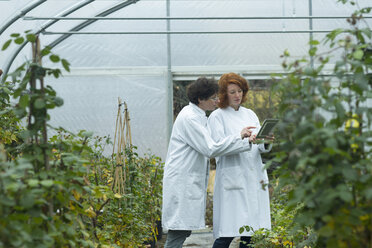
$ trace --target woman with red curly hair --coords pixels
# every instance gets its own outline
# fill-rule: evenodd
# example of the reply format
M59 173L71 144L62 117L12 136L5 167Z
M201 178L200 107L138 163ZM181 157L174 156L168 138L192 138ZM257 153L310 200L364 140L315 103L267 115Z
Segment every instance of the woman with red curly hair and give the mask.
M213 229L215 240L212 248L228 248L234 237L241 237L240 247L248 247L253 233L252 231L240 233L239 229L244 226L249 226L254 230L261 228L271 229L268 183L268 177L261 158L261 153L269 152L272 146L270 143L274 138L272 135L259 144L252 144L251 150L232 155L222 156L216 158L216 174L213 201ZM253 126L259 131L260 125L258 117L253 111L242 106L241 105L246 99L249 88L247 80L235 73L228 73L221 76L219 83L219 108L211 113L208 122L208 127L214 141L217 142L246 126Z

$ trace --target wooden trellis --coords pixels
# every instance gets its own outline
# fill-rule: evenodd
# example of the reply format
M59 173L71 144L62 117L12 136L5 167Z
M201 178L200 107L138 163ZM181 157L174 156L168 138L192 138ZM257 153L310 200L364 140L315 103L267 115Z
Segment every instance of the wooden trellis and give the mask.
M114 182L113 180L112 188L114 192L122 195L125 193L125 189L126 173L125 169L126 157L126 149L128 148L130 149L132 145L131 131L130 126L130 120L127 105L124 101L123 103L119 97L118 100L118 111L117 113L116 124L114 140L112 157L115 162L115 166L112 169L114 177ZM124 105L124 111L121 109Z

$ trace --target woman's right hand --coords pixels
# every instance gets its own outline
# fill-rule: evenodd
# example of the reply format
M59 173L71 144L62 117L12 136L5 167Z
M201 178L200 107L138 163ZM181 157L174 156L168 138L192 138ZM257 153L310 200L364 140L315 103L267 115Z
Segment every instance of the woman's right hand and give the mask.
M249 126L244 128L243 128L241 132L241 138L243 139L249 137L251 137L252 133L251 129L255 129L257 127Z

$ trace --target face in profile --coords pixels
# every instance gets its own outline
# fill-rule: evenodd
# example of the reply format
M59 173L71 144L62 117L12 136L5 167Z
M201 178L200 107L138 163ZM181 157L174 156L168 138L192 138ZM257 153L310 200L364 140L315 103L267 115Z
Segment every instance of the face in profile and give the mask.
M212 111L216 109L217 107L218 102L218 98L217 94L212 95L212 96L205 100L199 100L199 107L203 109L205 111Z

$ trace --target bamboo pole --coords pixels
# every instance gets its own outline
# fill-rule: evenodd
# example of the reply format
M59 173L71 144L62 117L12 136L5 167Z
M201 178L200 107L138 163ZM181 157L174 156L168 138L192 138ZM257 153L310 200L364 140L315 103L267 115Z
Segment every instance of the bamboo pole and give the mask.
M126 153L125 149L129 146L130 148L132 144L129 113L126 102L122 103L122 99L118 98L118 109L116 121L116 125L115 132L112 157L116 167L112 167L114 179L112 187L113 191L121 195L125 194L126 170L125 171L126 165ZM123 116L122 114L122 106L124 106Z

